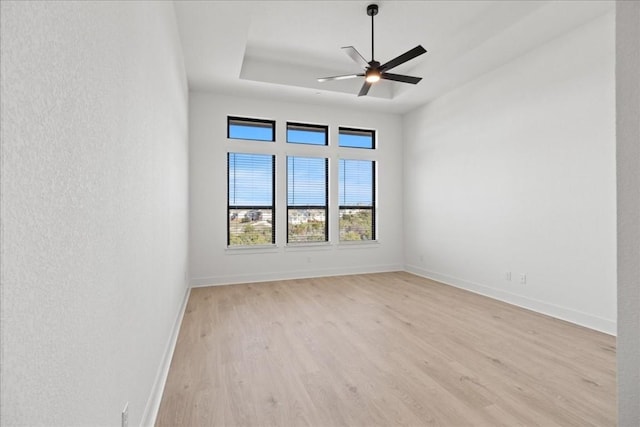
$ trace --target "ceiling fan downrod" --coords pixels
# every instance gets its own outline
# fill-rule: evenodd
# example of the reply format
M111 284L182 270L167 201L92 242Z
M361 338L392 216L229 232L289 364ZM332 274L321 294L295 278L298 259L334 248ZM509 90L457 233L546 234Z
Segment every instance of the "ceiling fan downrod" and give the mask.
M372 62L375 61L374 46L374 18L378 13L378 5L374 4L371 4L367 6L367 15L372 17L371 18L371 52Z

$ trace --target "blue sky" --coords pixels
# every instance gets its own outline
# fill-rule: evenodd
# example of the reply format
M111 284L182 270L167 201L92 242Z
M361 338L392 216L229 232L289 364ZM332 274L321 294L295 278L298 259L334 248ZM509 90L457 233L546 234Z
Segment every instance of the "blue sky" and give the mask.
M252 126L251 125L247 125L229 124L229 138L236 139L258 140L265 141L272 141L273 131L271 127L268 127L256 125Z
M363 160L358 160L340 159L339 164L339 204L349 206L360 205L371 206L373 199L372 182L373 184L373 170L371 161Z
M287 129L287 142L292 143L298 143L316 145L325 145L325 132L317 131L307 131L291 129Z
M289 206L313 205L320 206L324 206L326 202L326 171L325 166L326 162L326 158L319 158L297 157L287 156L287 202Z
M373 145L372 138L368 136L359 135L343 134L339 134L339 146L343 147L362 148L373 148L372 145Z
M234 206L271 206L273 201L272 183L273 165L273 155L229 153L229 173L228 182L229 188L229 205Z

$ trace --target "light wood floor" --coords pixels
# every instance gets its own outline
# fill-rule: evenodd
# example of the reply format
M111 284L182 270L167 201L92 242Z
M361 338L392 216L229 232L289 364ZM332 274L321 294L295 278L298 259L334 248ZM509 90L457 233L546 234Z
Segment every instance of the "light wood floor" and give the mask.
M192 289L157 420L157 426L371 426L380 425L499 426L611 426L616 425L615 338L406 273L386 273L212 287Z

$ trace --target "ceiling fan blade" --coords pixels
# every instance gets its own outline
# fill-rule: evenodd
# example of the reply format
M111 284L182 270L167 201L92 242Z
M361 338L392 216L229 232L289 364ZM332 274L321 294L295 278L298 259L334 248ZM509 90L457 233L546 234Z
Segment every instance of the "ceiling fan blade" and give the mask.
M422 78L418 77L388 73L385 72L381 74L381 78L383 79L412 84L416 84L422 80Z
M364 76L363 72L362 74L355 74L341 75L328 77L318 78L317 81L319 82L323 82L337 80L352 79L350 78L362 77Z
M345 46L347 47L342 47L342 48L349 57L358 64L364 68L368 67L369 65L365 58L352 46Z
M420 44L414 48L395 58L380 66L379 69L381 72L389 70L406 62L418 56L427 52Z
M365 81L358 95L358 97L367 95L367 94L369 90L372 85L372 83Z

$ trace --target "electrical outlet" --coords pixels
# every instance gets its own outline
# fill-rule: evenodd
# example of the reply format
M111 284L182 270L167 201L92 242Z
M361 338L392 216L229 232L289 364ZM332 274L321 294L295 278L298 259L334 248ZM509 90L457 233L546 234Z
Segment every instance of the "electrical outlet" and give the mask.
M520 278L520 283L522 284L526 284L527 282L527 278L526 273L521 273Z
M122 412L121 419L121 426L124 427L128 427L128 402L127 402Z
M512 272L508 271L506 272L505 273L505 280L507 281L511 281L512 277L511 279L511 273Z

